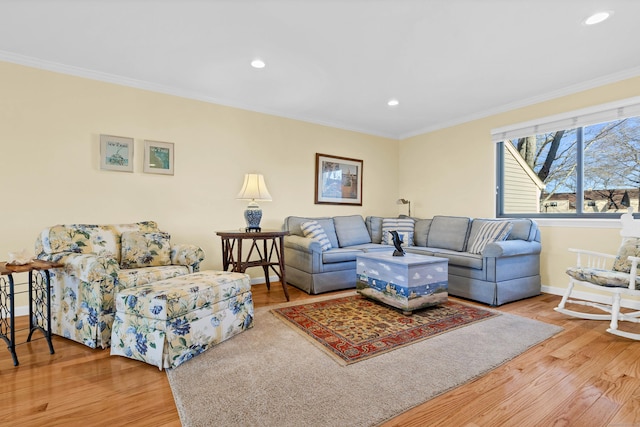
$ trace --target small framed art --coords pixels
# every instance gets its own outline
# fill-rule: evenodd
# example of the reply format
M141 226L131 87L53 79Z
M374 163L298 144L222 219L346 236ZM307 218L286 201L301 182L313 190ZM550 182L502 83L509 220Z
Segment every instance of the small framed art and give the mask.
M316 153L315 197L315 204L331 204L362 205L362 181L363 161L361 160Z
M133 172L133 164L134 142L133 138L122 137L109 135L100 135L100 163L101 169L116 171Z
M174 175L174 144L172 143L153 141L145 140L144 153L144 164L143 171L147 173Z

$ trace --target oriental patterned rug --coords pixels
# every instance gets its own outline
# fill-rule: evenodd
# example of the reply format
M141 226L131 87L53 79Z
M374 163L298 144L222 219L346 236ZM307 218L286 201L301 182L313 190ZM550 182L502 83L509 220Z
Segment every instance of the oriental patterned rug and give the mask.
M345 297L274 309L272 312L302 333L343 364L355 363L417 342L472 323L500 315L500 313L451 301L435 306L416 311L410 316L403 315L400 310L378 303L359 295Z

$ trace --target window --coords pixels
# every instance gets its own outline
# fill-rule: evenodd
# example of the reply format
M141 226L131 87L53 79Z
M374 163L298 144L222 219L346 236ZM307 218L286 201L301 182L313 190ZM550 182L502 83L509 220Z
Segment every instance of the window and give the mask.
M631 205L637 213L640 209L640 98L635 99L518 125L493 132L493 139L497 144L498 169L497 198L497 216L562 217L596 217L617 216Z

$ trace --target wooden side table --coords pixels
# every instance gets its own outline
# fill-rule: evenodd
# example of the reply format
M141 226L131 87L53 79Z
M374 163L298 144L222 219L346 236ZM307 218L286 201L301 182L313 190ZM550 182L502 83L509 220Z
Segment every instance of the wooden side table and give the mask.
M15 288L17 284L14 281L13 274L27 272L29 276L28 284L29 300L29 334L26 342L30 342L34 331L41 330L45 337L49 346L50 354L55 354L51 338L51 307L50 284L50 269L63 267L64 264L40 260L35 260L27 264L21 265L10 265L5 262L0 263L0 338L4 339L13 358L14 366L19 364L15 349L16 344L15 333Z
M267 287L270 291L269 269L273 271L277 274L282 285L286 300L289 301L289 295L287 287L284 259L284 252L283 248L284 240L284 236L289 235L288 231L265 230L256 232L236 231L220 231L215 233L222 238L222 245L223 267L226 272L231 266L231 271L244 273L247 268L259 266L263 268ZM243 257L243 240L251 241L245 257ZM258 259L251 259L253 255L258 255Z

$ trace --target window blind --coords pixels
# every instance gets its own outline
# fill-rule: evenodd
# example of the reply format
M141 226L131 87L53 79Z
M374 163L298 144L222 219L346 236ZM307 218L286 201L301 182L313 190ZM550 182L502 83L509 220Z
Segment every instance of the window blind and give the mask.
M491 130L493 142L500 142L508 139L512 140L521 137L531 136L544 133L570 129L637 116L640 116L640 96L627 99L555 115L542 118Z

